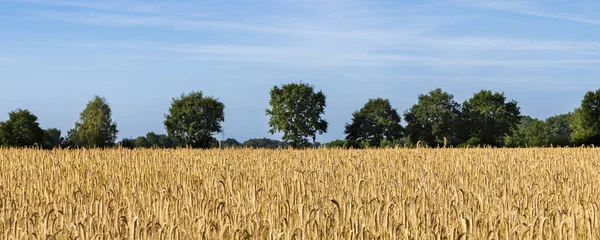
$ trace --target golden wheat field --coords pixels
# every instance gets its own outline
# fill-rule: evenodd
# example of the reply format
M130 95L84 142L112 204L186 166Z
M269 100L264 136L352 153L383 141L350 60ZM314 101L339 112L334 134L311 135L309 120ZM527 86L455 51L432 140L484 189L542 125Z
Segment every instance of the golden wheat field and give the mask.
M576 239L600 239L600 191L600 150L591 148L569 149L400 149L354 150L321 149L303 150L192 150L188 149L166 150L155 149L135 150L68 150L0 149L0 231L2 239L279 239Z

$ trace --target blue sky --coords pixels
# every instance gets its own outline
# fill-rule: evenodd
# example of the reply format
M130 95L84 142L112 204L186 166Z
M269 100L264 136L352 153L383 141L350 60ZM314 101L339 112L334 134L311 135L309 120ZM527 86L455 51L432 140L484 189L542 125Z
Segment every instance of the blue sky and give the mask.
M28 109L38 116L42 127L57 127L64 132L73 127L86 103L96 94L105 97L111 106L121 137L136 137L150 131L164 133L163 119L173 97L196 90L218 98L225 104L224 136L245 140L258 137L280 137L268 134L268 118L265 114L271 86L292 82L306 82L325 92L327 96L326 118L330 123L328 132L316 139L323 142L343 137L344 124L350 120L352 112L360 108L370 98L381 97L389 99L401 113L416 102L418 95L439 87L453 94L460 103L481 89L504 91L508 98L518 100L523 114L543 118L574 110L587 90L600 89L600 1L499 1L495 0L417 1L286 1L152 1L0 0L0 122L8 117L8 112L19 108Z

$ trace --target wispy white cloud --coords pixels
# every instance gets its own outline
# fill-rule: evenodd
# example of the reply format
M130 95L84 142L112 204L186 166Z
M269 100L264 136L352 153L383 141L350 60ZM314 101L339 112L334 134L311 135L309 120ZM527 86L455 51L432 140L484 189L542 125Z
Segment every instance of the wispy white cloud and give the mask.
M493 0L457 0L453 2L461 6L483 9L496 10L528 15L547 18L563 20L576 22L596 25L600 25L600 18L590 16L571 13L548 11L550 10L545 10L535 1L525 1Z
M160 12L161 7L164 6L164 3L135 2L127 1L92 1L82 0L78 1L48 0L22 0L22 2L33 4L77 8L83 9L98 10L120 12L147 13L155 13Z
M360 49L372 51L399 50L424 50L428 49L456 51L461 50L470 52L475 51L491 51L504 50L527 51L565 51L569 50L588 51L600 49L600 42L535 40L513 38L483 37L472 36L450 37L437 36L426 29L405 26L399 28L393 27L375 28L358 24L352 28L340 27L338 22L319 21L319 18L293 22L282 20L268 24L252 24L198 17L182 17L176 14L166 14L160 10L141 4L141 6L101 2L41 1L45 4L65 5L81 9L88 9L93 11L84 11L36 10L34 15L56 20L65 21L79 24L102 25L117 27L158 27L174 29L224 31L241 32L241 34L254 36L268 34L269 39L274 39L282 45L304 47L309 44L311 48ZM533 12L534 4L528 1L471 1L466 0L457 2L462 5L483 8L524 12ZM408 16L408 22L419 22L419 19L430 19L432 16ZM377 21L382 16L353 19L354 21L363 22ZM431 25L444 25L453 19L449 17L439 19ZM103 9L120 10L117 12L94 11ZM149 13L140 15L136 9L142 9ZM337 13L343 17L350 13Z
M287 30L279 28L259 26L254 26L236 23L232 23L206 20L194 20L153 15L147 16L129 15L125 14L82 11L73 12L71 11L57 11L42 10L38 11L33 11L34 14L51 19L80 24L84 24L103 25L119 27L164 27L176 29L204 29L208 28L219 29L228 29L248 31L287 32Z
M585 55L600 56L600 52L588 51L581 51L577 52L573 52L577 54Z
M181 59L203 61L223 61L268 62L274 64L286 64L321 67L340 66L375 66L420 65L444 68L453 67L546 67L553 66L574 67L598 65L600 60L567 55L576 52L600 52L600 42L590 41L569 41L539 40L499 37L457 36L453 37L439 36L429 29L400 24L389 25L381 24L382 19L413 22L425 19L431 27L444 26L453 17L419 16L412 15L399 17L369 13L366 9L344 6L334 13L320 14L317 9L309 18L300 16L283 18L264 16L255 16L258 21L246 22L216 17L204 13L201 8L196 15L181 14L188 11L166 11L157 3L118 1L89 2L30 0L31 3L69 7L73 9L33 10L35 15L50 19L88 25L102 25L114 27L140 27L178 29L189 30L194 33L210 30L211 34L232 33L243 36L262 37L269 39L271 43L231 43L227 44L158 42L88 42L84 40L64 44L71 46L113 48L144 49L145 53L123 53L124 57L152 60L162 60ZM456 2L463 6L518 12L528 14L539 13L534 1L471 1L465 0ZM518 54L506 56L502 59L494 59L487 51L522 52L549 52L565 54L558 58L535 57L526 59ZM352 24L345 23L349 18Z
M536 41L519 39L497 38L455 38L421 37L420 41L407 40L401 43L402 47L396 48L392 47L388 48L378 47L374 44L353 48L343 45L324 48L313 44L302 45L286 44L281 45L217 44L187 44L156 42L87 42L83 40L77 40L69 42L44 43L64 47L89 48L103 48L102 52L117 52L126 56L140 56L139 52L131 54L127 50L136 52L143 51L146 59L216 61L239 61L251 63L259 62L264 63L323 67L340 66L382 66L419 65L439 67L487 67L494 66L517 67L546 67L550 66L571 67L598 65L600 59L578 58L582 54L572 54L557 58L530 57L526 58L519 57L496 59L491 54L476 54L481 51L504 51L508 50L523 51L554 51L564 54L581 52L600 51L600 43L594 42ZM412 51L416 49L427 49L428 51ZM453 54L454 50L463 54Z
M600 41L567 41L545 40L537 40L513 38L485 37L468 36L466 37L430 37L422 39L423 40L417 44L422 44L423 46L442 49L452 49L456 48L475 51L515 50L532 51L555 51L600 49Z
M361 47L368 48L397 46L401 43L415 39L421 34L422 30L414 29L373 29L365 28L352 30L329 28L324 24L318 25L278 25L274 24L268 25L254 25L235 22L217 21L208 19L186 18L152 15L148 16L82 11L73 12L44 10L34 12L36 16L41 16L46 18L80 24L102 25L125 28L132 27L158 27L185 30L196 30L231 31L240 32L246 35L261 35L268 34L271 38L286 42L300 45L307 44L324 47L337 46L335 47L347 46L351 48Z
M178 53L180 57L190 60L205 61L239 61L249 63L268 63L276 65L296 65L318 67L345 66L376 66L421 65L439 67L515 67L519 68L526 67L569 67L594 66L600 65L600 60L586 59L492 59L480 57L476 58L422 55L395 53L377 53L366 51L359 51L325 50L309 48L256 46L224 45L185 45L170 44L162 46L158 45L154 50Z

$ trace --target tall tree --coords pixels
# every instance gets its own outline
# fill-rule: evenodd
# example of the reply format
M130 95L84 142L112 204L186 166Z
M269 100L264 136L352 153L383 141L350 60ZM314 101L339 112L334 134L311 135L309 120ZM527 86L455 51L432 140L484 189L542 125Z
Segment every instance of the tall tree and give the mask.
M346 140L336 139L338 140L334 140L328 143L323 144L324 147L327 148L348 148L350 147L348 141Z
M18 109L9 113L9 119L5 122L0 122L0 145L16 147L22 147L38 145L42 146L44 134L38 123L38 118L28 110Z
M581 106L575 110L571 126L573 130L572 137L573 141L578 144L589 144L600 145L600 88L594 92L590 91L586 93L581 103Z
M140 136L136 138L134 142L134 146L138 148L149 148L153 146L147 138L148 137L142 136Z
M55 147L59 147L64 141L64 140L61 136L61 131L55 128L51 128L43 130L44 135L43 146L46 149L51 149Z
M114 145L118 131L116 123L112 121L111 114L112 116L111 110L105 98L96 96L90 101L89 101L85 109L81 112L79 121L75 123L75 128L69 131L69 139L72 145L80 147L100 147L98 148L111 147Z
M324 111L326 106L326 97L322 91L315 92L313 86L305 83L291 83L282 85L282 87L274 86L270 92L270 99L269 103L271 108L266 110L266 114L270 116L269 124L270 128L270 133L280 132L284 133L282 139L287 142L291 142L291 146L295 148L299 147L308 146L308 138L310 137L315 143L316 134L326 133L328 124L323 118Z
M123 148L132 149L136 147L136 140L135 140L131 138L124 138L120 141L119 141L118 145Z
M165 134L157 134L153 132L149 132L144 136L139 136L139 137L135 139L135 146L137 147L148 148L172 148L177 147L177 145L176 141L169 137Z
M507 101L504 93L494 93L488 90L483 90L478 93L474 94L473 97L463 103L463 125L469 138L468 143L472 144L476 143L493 146L501 146L505 137L518 127L520 119L520 109L515 100Z
M222 142L222 146L225 148L229 147L233 148L234 147L238 147L242 144L235 139L231 138L227 138L226 140Z
M202 91L196 91L188 94L183 94L178 98L174 98L168 113L165 117L164 123L168 133L169 137L176 139L181 144L196 148L208 148L214 145L213 142L214 141L213 134L222 132L222 128L221 123L224 122L224 104L213 97L203 95Z
M525 142L527 146L534 147L540 147L547 146L549 142L550 137L549 136L549 131L548 124L544 121L540 120L536 118L532 120L530 124L525 128Z
M567 146L571 145L571 136L573 131L570 125L573 119L573 112L552 116L545 120L548 125L549 131L549 136L550 138L549 143L555 146Z
M513 129L513 133L509 136L504 137L506 138L504 143L506 147L539 147L548 146L550 138L548 124L544 121L528 116L521 116L520 123L516 129Z
M382 140L392 140L402 138L403 129L400 123L401 119L396 109L392 108L389 100L380 98L375 99L369 99L361 109L353 113L352 121L350 124L346 124L344 133L347 135L346 139L352 146L357 147L364 141L368 142L369 146L379 146Z
M288 146L285 142L270 139L266 138L262 138L258 139L250 139L242 143L242 146L250 148L267 148L269 149L284 148Z
M511 134L507 135L505 138L504 142L504 146L509 147L523 147L527 145L526 138L526 130L533 121L534 120L531 116L524 115L520 117L520 121L518 125L515 129L512 130Z
M442 145L446 143L454 144L458 143L460 111L460 105L454 100L454 96L438 88L425 95L419 95L417 104L413 105L409 110L405 112L404 117L407 124L407 132L412 142L422 141L428 144L435 144ZM449 140L452 142L447 142Z

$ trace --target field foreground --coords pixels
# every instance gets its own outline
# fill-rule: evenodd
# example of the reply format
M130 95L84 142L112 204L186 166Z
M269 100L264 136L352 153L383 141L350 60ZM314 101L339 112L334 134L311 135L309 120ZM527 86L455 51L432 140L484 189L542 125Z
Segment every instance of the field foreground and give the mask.
M66 150L0 149L0 239L71 239L241 239L361 239L365 238L402 239L600 239L600 149L411 149L363 150L190 150Z

